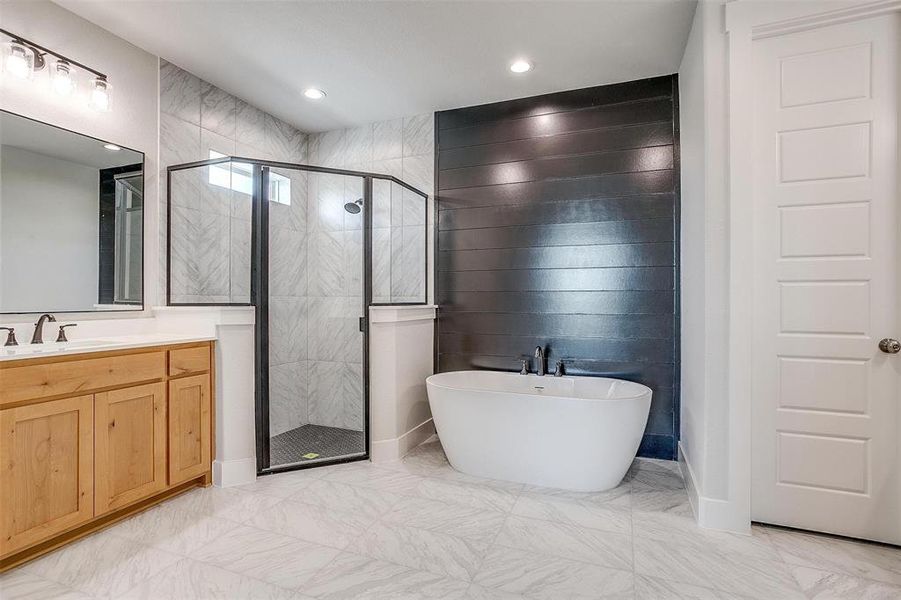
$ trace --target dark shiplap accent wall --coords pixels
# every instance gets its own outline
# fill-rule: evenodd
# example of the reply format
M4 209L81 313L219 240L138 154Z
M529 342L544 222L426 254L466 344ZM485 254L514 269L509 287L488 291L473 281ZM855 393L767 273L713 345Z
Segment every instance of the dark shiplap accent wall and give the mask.
M440 371L471 369L519 370L518 359L540 345L547 346L549 370L563 357L571 374L607 375L642 382L655 390L651 413L639 455L675 459L679 428L678 223L679 206L677 78L673 75L436 113L436 190L438 205L437 300L440 305L438 323L438 367Z

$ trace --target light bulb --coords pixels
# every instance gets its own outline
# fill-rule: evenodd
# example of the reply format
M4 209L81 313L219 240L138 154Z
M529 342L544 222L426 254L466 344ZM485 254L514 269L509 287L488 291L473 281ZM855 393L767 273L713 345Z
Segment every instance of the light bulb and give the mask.
M64 96L70 95L73 91L75 87L75 83L70 65L66 61L58 60L53 75L52 85L54 90L58 93Z
M325 92L319 89L315 88L308 88L303 92L304 96L309 99L318 100L323 98L327 95Z
M4 68L6 72L16 77L23 79L30 79L33 75L34 56L32 51L28 48L15 42L10 42L6 44L4 55L5 61Z
M530 71L532 68L532 64L525 60L517 60L510 65L510 70L515 73L524 73Z
M90 101L91 106L97 110L104 112L110 110L111 104L111 86L104 77L98 77L93 80L93 86Z

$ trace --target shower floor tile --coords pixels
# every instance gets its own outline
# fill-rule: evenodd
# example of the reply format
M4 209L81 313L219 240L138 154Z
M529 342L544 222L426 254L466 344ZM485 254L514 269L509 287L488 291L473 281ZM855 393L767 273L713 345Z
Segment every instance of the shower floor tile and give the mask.
M326 426L307 424L272 437L270 441L270 466L282 465L363 453L365 441L363 432ZM318 455L307 458L303 456L312 454Z

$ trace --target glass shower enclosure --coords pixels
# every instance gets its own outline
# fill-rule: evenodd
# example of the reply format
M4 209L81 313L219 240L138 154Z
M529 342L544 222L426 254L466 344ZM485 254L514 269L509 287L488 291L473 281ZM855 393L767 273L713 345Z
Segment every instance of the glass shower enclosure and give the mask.
M399 179L388 175L237 157L225 157L167 167L167 304L176 306L219 305L256 307L255 355L257 467L260 474L369 458L369 407L368 306L379 304L422 304L426 303L427 195Z

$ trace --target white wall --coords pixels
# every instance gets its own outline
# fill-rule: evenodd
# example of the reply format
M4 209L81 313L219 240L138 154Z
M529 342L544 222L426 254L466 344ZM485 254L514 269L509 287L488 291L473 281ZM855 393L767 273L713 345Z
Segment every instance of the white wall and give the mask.
M682 183L681 216L681 303L682 307L681 402L681 455L687 466L695 509L702 513L709 503L728 499L728 474L729 470L727 361L728 333L728 195L725 175L727 167L726 86L726 39L724 31L724 2L699 2L679 73Z
M0 107L12 112L141 151L145 154L145 198L156 198L158 193L157 163L158 149L159 63L158 58L48 1L4 2L2 6L2 27L106 73L114 88L112 110L104 113L93 110L87 104L88 85L81 84L78 97L65 99L51 92L46 71L38 72L34 81L28 82L9 77L0 77ZM145 308L159 301L158 270L158 213L156 203L148 201L145 206L145 247L144 252L145 280ZM10 321L33 321L33 314L20 317L2 317ZM109 314L103 314L102 319L115 318ZM135 318L133 313L122 318ZM150 316L146 309L142 316Z
M89 310L98 300L99 224L99 173L97 168L36 153L10 146L3 146L0 155L2 178L0 185L2 204L0 215L0 311L17 312L32 310L37 307L53 311Z

